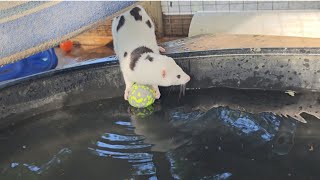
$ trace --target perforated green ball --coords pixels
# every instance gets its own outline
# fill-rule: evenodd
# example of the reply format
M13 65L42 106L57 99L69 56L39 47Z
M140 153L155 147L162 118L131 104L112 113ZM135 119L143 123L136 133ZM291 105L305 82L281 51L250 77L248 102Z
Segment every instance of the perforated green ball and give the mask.
M134 85L132 86L128 96L128 101L131 106L138 108L144 108L149 106L153 104L155 100L156 91L150 86L136 84L132 84Z

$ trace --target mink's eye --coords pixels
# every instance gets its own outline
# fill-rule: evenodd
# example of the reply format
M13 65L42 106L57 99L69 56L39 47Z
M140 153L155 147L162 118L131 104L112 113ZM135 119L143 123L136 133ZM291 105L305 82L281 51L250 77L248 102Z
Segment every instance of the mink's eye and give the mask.
M180 79L181 75L177 75L177 78Z

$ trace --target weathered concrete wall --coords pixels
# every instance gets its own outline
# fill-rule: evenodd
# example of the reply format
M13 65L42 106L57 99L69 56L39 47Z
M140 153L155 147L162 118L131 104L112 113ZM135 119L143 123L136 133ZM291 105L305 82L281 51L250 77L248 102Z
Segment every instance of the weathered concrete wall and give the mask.
M170 54L192 78L191 82L186 86L192 89L214 87L225 87L251 89L278 90L313 91L320 92L320 50L311 48L307 49L269 49L236 49ZM124 84L117 61L112 62L102 62L94 64L89 64L60 70L56 70L9 82L0 84L0 114L1 124L7 124L11 122L6 117L15 114L25 112L31 109L37 109L34 113L38 113L71 105L102 99L123 96Z

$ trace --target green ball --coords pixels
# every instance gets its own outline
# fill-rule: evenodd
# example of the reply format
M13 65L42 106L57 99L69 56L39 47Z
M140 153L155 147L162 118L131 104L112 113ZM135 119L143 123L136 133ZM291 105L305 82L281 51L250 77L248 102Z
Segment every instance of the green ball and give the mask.
M155 95L156 93L154 89L150 86L145 85L133 84L133 86L132 86L128 96L128 101L131 106L138 108L144 108L149 106L154 103L155 99Z

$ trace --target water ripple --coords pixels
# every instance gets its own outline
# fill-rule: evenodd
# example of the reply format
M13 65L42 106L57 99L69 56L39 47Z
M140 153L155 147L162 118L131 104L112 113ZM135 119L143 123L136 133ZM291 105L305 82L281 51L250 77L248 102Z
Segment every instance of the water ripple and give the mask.
M134 145L117 145L109 144L99 141L97 141L96 145L103 148L116 149L138 149L150 147L152 146L150 144Z
M148 153L128 153L116 152L104 150L99 149L87 148L90 150L96 153L97 155L105 157L110 157L120 159L126 159L130 160L135 159L151 159L153 157L152 154Z
M93 145L97 147L88 147L88 150L92 153L98 156L106 158L111 158L115 159L124 160L131 164L132 170L132 176L141 176L145 177L146 176L150 179L157 179L156 174L156 168L153 162L153 154L149 153L152 145L150 144L145 144L143 141L145 138L139 135L132 135L134 131L134 126L128 121L116 121L114 124L122 126L126 129L126 132L121 134L113 133L108 132L103 134Z
M110 133L106 133L100 137L103 139L113 141L122 141L120 142L135 141L144 140L144 137L142 136L132 136L132 135L130 136L122 135Z

